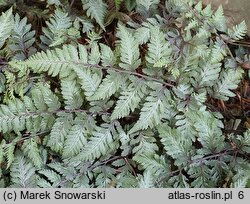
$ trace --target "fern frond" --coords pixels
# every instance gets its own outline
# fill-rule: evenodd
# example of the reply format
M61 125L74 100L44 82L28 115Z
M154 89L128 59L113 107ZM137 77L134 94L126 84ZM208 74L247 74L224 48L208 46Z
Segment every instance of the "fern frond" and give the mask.
M139 187L142 188L152 188L156 187L154 185L154 179L153 172L152 172L149 170L145 171L144 170L143 176L140 178L139 183Z
M156 154L154 155L145 155L141 154L143 155L137 155L132 158L141 165L142 165L143 169L145 169L147 172L148 170L151 171L154 175L158 176L166 175L169 168L165 160L164 156L160 156Z
M129 135L126 133L121 125L122 124L117 123L116 126L117 131L119 139L119 140L121 144L120 148L122 149L121 155L123 156L127 156L131 151L132 149L129 143L130 141L130 135Z
M226 45L224 41L218 38L217 39L212 50L211 55L211 62L213 63L217 63L223 60L226 55L227 57L227 54Z
M25 116L25 107L23 103L19 100L17 99L15 100L10 102L8 106L6 105L1 105L0 108L0 122L1 120L0 127L0 131L2 131L4 133L8 132L12 130L19 131L21 131L25 129L25 118L28 118L26 117ZM23 110L23 115L22 113Z
M81 29L83 33L88 33L93 31L94 30L94 26L90 19L82 17L77 16L74 21L73 24L76 29L80 30L81 25L82 25L82 29Z
M82 174L82 175L77 176L74 180L73 182L74 182L73 188L90 188L90 181L87 175Z
M150 38L150 29L146 27L142 27L138 28L135 32L135 37L139 44L141 45L148 42Z
M64 145L63 152L63 157L66 158L70 158L78 154L87 142L86 131L86 130L83 124L76 124L72 126L68 132Z
M190 188L190 183L189 185L188 180L187 176L186 176L183 174L179 174L175 176L173 176L171 177L168 182L169 183L171 187L176 188L178 187L183 188Z
M98 188L105 188L109 187L113 185L112 182L113 181L115 180L115 169L106 165L101 168L99 168L95 169L95 172L97 176L96 177L95 186Z
M167 93L167 92L163 94L156 91L155 92L151 92L150 96L149 96L145 99L146 101L143 106L141 110L139 119L133 127L129 132L132 133L139 130L144 130L148 128L148 127L152 128L159 124L160 124L161 120L163 116L165 106L164 103L165 100L162 98L166 97Z
M40 86L37 86L33 88L31 92L32 100L33 103L36 109L42 111L46 111L48 107L47 106L45 102L45 98L44 97L40 97L42 96L42 92L39 87ZM21 105L21 101L19 100L16 101L20 102Z
M132 83L127 87L124 87L118 100L114 110L112 113L111 118L113 119L117 119L125 117L125 116L129 115L130 111L132 111L132 112L138 107L139 103L144 96L146 92L146 88L145 84L143 80L138 80L134 78L129 78L132 79Z
M31 99L33 100L29 100L28 97L24 97L28 99L25 101L29 103L24 105L27 107L26 105L28 105L29 108L33 106L34 104L35 110L35 111L31 113L27 112L23 114L28 116L23 118L26 120L26 127L27 125L27 121L29 122L28 124L33 126L28 129L31 132L46 131L51 128L54 122L54 118L53 113L55 113L55 106L58 106L58 101L54 101L55 103L48 101L46 101L46 95L43 96L43 91L38 87L34 87L31 92ZM50 107L47 106L46 102L50 105L52 106ZM51 111L47 110L50 108L54 109ZM55 96L51 91L51 96Z
M120 56L121 62L119 65L120 67L127 70L135 70L140 65L141 61L140 59L139 44L134 36L128 31L126 27L120 24L118 24L118 28L117 37L121 39L119 41L120 45L121 57Z
M123 187L126 188L137 188L139 187L138 185L138 181L136 177L135 179L135 176L128 171L122 171L121 173L116 176L117 183L116 187L119 188Z
M200 116L198 121L194 125L196 129L198 132L198 141L202 144L203 148L199 150L202 154L209 154L219 152L223 150L224 148L224 137L221 130L223 128L223 124L219 121L212 115L205 111L200 115Z
M52 111L59 110L61 106L61 104L58 97L52 92L49 85L44 83L39 83L41 84L38 84L39 89L41 92L42 97L43 95L44 101L44 102L47 106L48 111Z
M235 95L232 91L232 90L237 88L238 84L239 83L242 76L243 70L237 69L229 69L224 71L223 71L220 76L218 81L217 82L213 87L213 96L216 98L223 100L228 100L230 96L231 97L235 96Z
M103 30L105 30L104 21L105 16L107 12L107 7L106 3L105 3L101 0L82 0L83 5L83 9L87 11L86 12L87 16L92 18L93 19L100 25Z
M91 161L94 159L106 154L111 150L115 148L117 144L116 140L118 136L117 135L114 125L110 124L102 124L102 126L100 127L96 127L96 129L93 133L93 135L87 143L83 148L83 149L75 159L76 160L87 161Z
M185 28L186 31L187 29L187 31L198 27L199 25L199 24L196 19L192 19Z
M95 42L91 43L91 44L89 56L89 64L91 64L95 65L99 64L101 56L99 48L99 45Z
M208 4L202 11L202 15L206 17L212 17L213 13L212 7L211 4Z
M27 161L28 160L21 155L16 155L15 159L12 165L11 166L11 171L10 173L11 177L12 187L21 188L31 188L36 186L36 182L35 169L31 163Z
M239 40L243 38L246 34L247 30L247 26L245 21L243 21L239 24L232 27L234 28L228 30L228 34L231 39L234 40Z
M233 142L237 147L238 148L239 148L241 153L245 154L246 153L250 153L250 130L248 129L243 135L239 135L235 136L236 135L230 135L231 142Z
M37 143L39 142L35 141L39 139L37 138L31 138L27 140L26 139L22 146L22 149L25 155L27 155L30 160L31 158L31 160L36 168L40 169L42 167L43 163L42 159L40 154L41 154Z
M119 90L121 86L125 83L126 77L123 77L125 76L119 73L109 72L108 71L108 75L104 78L102 82L99 86L96 91L92 96L87 99L92 100L97 100L104 99L108 98Z
M14 0L1 0L0 2L0 6L6 6L10 5L14 3Z
M213 24L217 27L215 28L221 31L224 32L226 31L226 19L224 15L223 7L220 5L214 14L212 18L213 22Z
M166 151L168 155L175 159L175 164L178 166L182 165L186 165L190 157L194 152L192 145L192 141L191 140L184 137L182 137L182 135L179 130L170 128L167 124L162 124L158 129L161 139L162 137L161 142L164 146L164 148Z
M51 182L49 182L44 179L40 177L38 177L37 180L37 186L39 186L41 188L52 188L52 185L49 183Z
M81 107L83 103L83 99L80 86L76 81L74 78L70 77L66 78L65 77L62 81L61 79L61 85L62 95L64 99L65 105L65 109L77 109Z
M210 37L211 37L211 33L209 32L207 32L207 25L202 25L204 26L199 27L198 31L195 37L198 37L200 39L206 39Z
M27 58L36 52L36 49L33 47L32 46L35 41L35 31L32 31L31 28L31 24L27 24L27 18L20 19L20 17L17 13L14 18L14 26L13 31L9 40L10 42L8 45L9 48L13 54L14 54L13 59L23 60Z
M1 14L0 19L0 49L2 48L6 40L11 34L11 32L13 28L14 23L12 11L12 8L10 9L4 13Z
M58 75L60 73L60 77L65 77L69 75L72 69L71 65L78 61L79 60L78 55L78 53L76 47L69 45L70 46L65 46L64 45L62 49L56 49L51 51L49 50L48 49L47 53L43 52L38 53L32 56L28 59L27 60L22 62L18 61L14 61L10 62L10 65L14 67L23 66L31 68L33 72L38 73L48 71L48 74L54 76Z
M249 172L250 174L250 170L247 171L241 170L240 171L239 170L235 176L233 176L232 181L231 185L230 183L230 188L246 188L248 183L250 179Z
M41 35L40 38L43 44L47 46L56 46L61 44L65 42L67 38L65 36L67 32L67 31L72 25L72 21L68 14L60 9L56 9L54 15L52 15L50 19L46 23L47 27L43 27L42 32L43 30L44 35Z
M5 84L6 80L5 76L1 73L0 74L0 93L2 94L5 90ZM1 96L0 98L1 100Z
M135 133L134 137L137 137L133 139L132 139L130 143L133 147L133 148L132 152L136 155L140 156L141 155L153 155L157 153L155 152L159 150L159 149L156 143L156 138L155 140L154 133L150 130L145 130Z
M39 89L32 89L32 97L30 98L25 95L23 101L17 98L11 101L10 101L8 105L0 105L0 130L4 133L14 131L19 133L25 129L29 132L33 132L44 131L51 128L51 122L53 125L54 118L53 116L54 112L48 112L48 109L45 103L41 93Z
M151 28L151 34L150 41L148 44L148 52L146 58L147 62L151 64L153 64L154 67L157 67L161 64L167 65L171 54L171 50L168 43L165 39L165 34L162 32L161 32L159 27L155 27ZM162 65L163 66L159 66L160 67L164 66Z
M110 47L104 44L100 44L101 50L101 57L102 65L107 66L111 66L115 65L116 62L116 58L113 52Z
M49 167L59 173L64 177L68 177L69 179L69 177L73 178L75 177L74 175L76 172L75 168L71 166L64 165L64 163L57 162L53 162L49 164L48 163L48 167Z
M198 111L193 110L189 110L181 114L176 116L176 122L175 124L178 131L185 134L185 137L191 139L193 141L195 141L197 136L197 132L194 126L195 122L197 122L199 119L199 117L197 117L198 113L197 113Z
M221 63L217 63L211 64L207 62L203 62L201 64L200 62L198 69L194 71L193 77L194 75L193 82L194 86L202 87L207 86L213 86L217 80L219 76L219 74L221 70Z
M191 168L189 169L188 173L194 180L191 184L192 187L205 188L209 186L215 186L215 184L211 178L211 174L210 173L211 171L208 166L207 166L203 164L193 164Z
M52 170L48 169L43 169L39 171L38 172L38 173L44 176L52 183L52 187L59 187L59 185L61 181L61 176L59 174Z
M101 82L102 78L102 73L100 72L96 72L94 69L94 71L89 68L85 68L83 69L79 67L75 67L74 70L79 78L80 80L81 87L84 91L85 96L90 97L95 93L98 88L98 87Z
M141 5L145 7L147 11L148 10L149 10L151 6L156 5L161 1L159 0L136 0L137 5Z
M48 146L53 150L56 152L62 153L64 146L65 140L67 135L70 130L72 122L73 119L71 114L66 114L68 115L62 115L61 117L57 118L51 130L50 137L49 135L48 140L46 144Z
M0 144L0 162L1 164L4 160L5 153L4 150L6 145L6 141L3 139Z
M11 143L10 144L6 144L4 150L4 156L6 157L7 161L7 169L9 168L14 161L15 159L14 151L15 149L15 144Z
M89 64L88 63L88 54L86 49L83 45L79 44L77 47L72 45L64 45L62 49L57 48L53 50L49 50L46 52L41 52L34 55L25 61L11 61L9 64L14 67L22 67L22 66L30 68L33 72L37 73L48 72L48 74L54 77L58 75L62 78L72 75L73 69L80 70L75 67L79 67L79 65L81 65L85 67L91 65Z

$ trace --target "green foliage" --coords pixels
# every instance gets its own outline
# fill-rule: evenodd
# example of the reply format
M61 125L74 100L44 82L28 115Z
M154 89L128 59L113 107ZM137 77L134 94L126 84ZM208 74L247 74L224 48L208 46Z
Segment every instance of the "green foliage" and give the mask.
M118 9L119 11L122 1L122 0L114 0L115 6L117 11Z
M245 35L247 31L247 27L245 21L242 21L240 24L236 25L232 28L232 30L229 29L228 33L230 38L234 40L238 40L243 38Z
M148 51L149 49L148 55L146 58L147 62L151 64L153 64L154 67L158 67L167 66L170 60L169 60L171 53L171 49L169 48L169 44L166 42L165 37L163 32L161 32L159 27L152 27L150 41L148 45Z
M82 0L83 5L83 9L86 10L86 15L92 19L96 19L95 20L101 27L101 28L105 30L104 23L105 14L107 13L107 5L101 0Z
M36 140L39 140L36 138L29 138L31 139L27 139L22 146L22 149L25 155L27 155L29 159L33 162L34 166L38 168L38 169L42 167L42 160L39 149L38 150L38 145Z
M138 107L141 100L144 96L146 92L146 85L144 81L143 80L139 80L134 77L130 77L130 81L133 83L131 83L127 86L122 87L123 91L121 91L121 94L118 100L117 99L117 104L111 116L112 119L117 119L125 117L129 115L131 113L129 112L134 112L137 107Z
M120 57L121 62L119 65L121 68L130 70L134 70L139 66L141 61L139 58L140 53L139 52L139 45L137 41L133 35L127 30L125 26L121 25L118 25L118 30L117 35L120 39L120 41L121 59Z
M32 31L31 28L31 24L27 24L27 18L25 17L22 19L19 18L21 17L17 14L16 13L14 20L14 25L13 32L10 38L9 39L10 43L9 41L8 45L12 56L14 54L13 59L23 60L27 58L36 52L36 50L32 45L34 44L35 40L34 35L35 37L35 31Z
M139 7L141 5L144 6L148 11L151 6L156 5L161 1L157 0L136 0L136 2Z
M11 168L11 173L10 171L11 177L11 187L22 188L31 188L36 186L36 180L35 169L33 165L26 159L25 159L23 155L16 155L16 157Z
M74 40L80 36L80 33L73 27L73 23L71 19L68 15L69 14L60 9L56 9L55 12L46 23L47 27L43 27L43 30L42 28L44 34L40 36L41 41L42 43L41 47L45 50L44 46L48 46L53 47L60 45L67 42L68 39Z
M0 26L1 24L0 31L0 48L2 48L5 42L5 41L10 35L13 28L13 18L12 9L10 9L4 13L3 12L0 18Z
M213 104L224 104L233 99L236 90L246 73L236 65L242 64L242 58L247 59L242 48L233 48L228 43L235 43L244 38L246 27L244 22L227 30L222 6L213 12L211 6L203 7L202 2L172 0L166 2L166 7L159 5L160 0L134 1L123 1L83 0L74 2L70 5L61 1L46 1L49 15L39 27L29 15L25 16L18 14L18 9L6 7L0 18L0 73L0 186L9 187L67 187L71 188L92 187L219 187L246 187L249 183L250 130L235 129L231 132L227 129L229 117ZM107 23L108 7L113 13L128 17L123 22L115 20Z
M214 88L214 92L213 96L216 98L224 100L228 100L230 96L231 97L235 95L234 94L231 90L237 88L237 85L240 81L242 74L243 71L238 69L234 70L233 69L230 69L223 71L220 76L217 83L215 84Z

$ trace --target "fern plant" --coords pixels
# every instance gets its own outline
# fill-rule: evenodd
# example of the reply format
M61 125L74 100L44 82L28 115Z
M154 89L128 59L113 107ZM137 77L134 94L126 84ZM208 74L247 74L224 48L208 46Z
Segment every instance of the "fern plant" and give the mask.
M141 23L133 21L114 24L113 42L111 46L107 37L110 33L105 25L105 17L109 3L104 1L82 0L81 5L86 14L85 18L93 19L100 27L88 33L78 23L82 16L74 16L64 8L57 8L58 1L50 1L49 5L54 7L54 12L37 37L26 19L13 14L12 8L1 15L0 22L5 28L2 32L1 54L7 61L1 65L0 84L1 102L0 107L0 167L5 171L0 171L0 184L4 187L139 187L244 187L249 186L250 167L249 163L250 143L250 130L245 130L238 134L225 132L225 125L227 117L210 102L216 100L221 102L231 100L245 72L238 67L228 40L235 41L243 38L246 31L244 22L227 30L222 7L215 11L194 1L180 1L174 0L166 1L165 7L158 9L159 1L136 1L136 9L148 10L153 8L157 10L157 14L151 16ZM19 51L8 58L4 50ZM122 6L121 1L115 1L116 6ZM170 18L163 18L164 13ZM20 45L21 49L13 49Z
M36 48L33 45L35 41L35 31L31 31L31 24L27 24L27 18L20 19L20 17L17 13L14 18L14 22L13 33L9 39L9 41L8 46L10 51L10 55L13 55L13 59L23 60L27 58L36 52Z
M59 9L56 9L54 14L46 23L47 27L43 27L43 33L45 34L40 36L40 38L42 43L41 45L44 50L46 48L43 48L44 44L46 46L54 47L62 44L67 42L68 39L74 40L79 37L79 33L73 26L72 20L68 15L67 13L62 10L58 8Z

